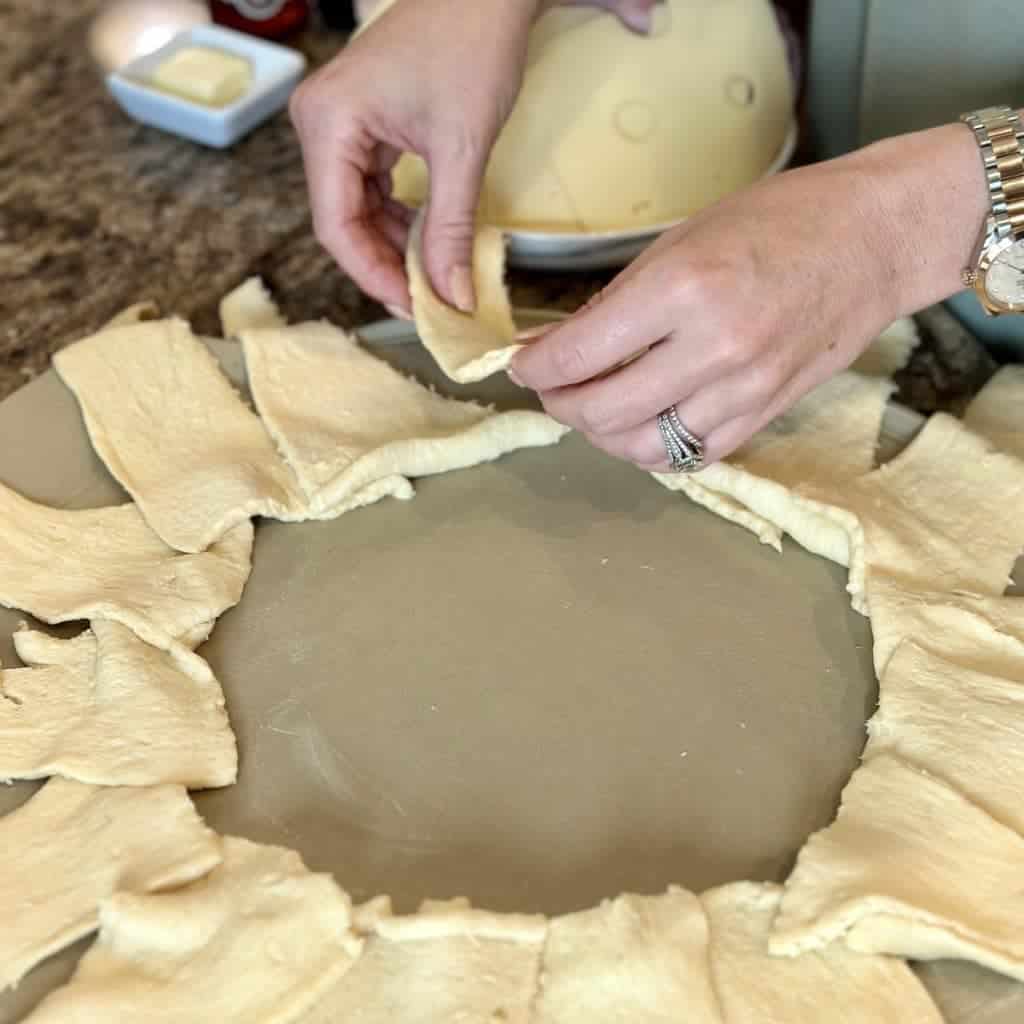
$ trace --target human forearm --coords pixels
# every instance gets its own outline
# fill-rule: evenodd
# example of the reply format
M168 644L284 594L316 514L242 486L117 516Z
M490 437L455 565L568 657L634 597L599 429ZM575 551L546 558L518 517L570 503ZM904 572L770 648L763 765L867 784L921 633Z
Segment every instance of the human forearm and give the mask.
M985 179L977 145L968 126L955 123L878 142L846 158L858 164L874 190L880 215L876 250L894 291L893 300L897 314L908 314L954 294L962 288L961 273L967 267L989 208Z
M579 430L600 448L649 469L665 469L669 462L658 416L669 407L702 443L705 461L723 458L829 376L848 366L891 321L956 292L989 207L978 147L966 125L951 125L869 146L853 154L770 177L703 210L657 242L593 304L520 352L512 366L520 382L539 392L549 415Z

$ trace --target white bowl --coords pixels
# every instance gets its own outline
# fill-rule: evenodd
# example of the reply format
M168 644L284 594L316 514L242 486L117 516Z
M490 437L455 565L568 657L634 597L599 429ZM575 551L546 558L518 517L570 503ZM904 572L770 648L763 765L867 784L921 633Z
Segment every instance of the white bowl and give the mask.
M217 149L228 147L284 107L307 67L305 58L292 49L219 26L203 24L181 32L159 49L135 60L106 77L108 89L121 108L135 120ZM176 52L189 46L210 46L247 59L253 68L250 88L236 101L222 107L210 107L164 92L148 83L158 65Z

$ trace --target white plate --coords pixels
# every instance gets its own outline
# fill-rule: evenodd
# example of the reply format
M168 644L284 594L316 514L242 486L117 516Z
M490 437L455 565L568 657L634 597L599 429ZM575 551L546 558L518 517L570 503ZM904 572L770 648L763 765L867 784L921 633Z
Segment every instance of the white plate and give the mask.
M600 232L559 232L508 230L505 235L508 241L507 258L509 265L526 269L545 270L590 270L620 267L630 262L663 232L682 223L685 218L634 229ZM782 171L792 158L798 140L798 130L795 120L791 125L777 157L765 172L766 177Z
M134 61L107 76L109 91L124 111L138 121L212 147L223 148L231 145L285 106L291 93L301 78L306 66L305 57L289 48L219 26L203 25L181 32L158 50ZM246 58L252 65L252 82L245 94L233 103L217 108L204 106L162 91L149 84L150 77L157 66L178 50L194 45L206 45Z

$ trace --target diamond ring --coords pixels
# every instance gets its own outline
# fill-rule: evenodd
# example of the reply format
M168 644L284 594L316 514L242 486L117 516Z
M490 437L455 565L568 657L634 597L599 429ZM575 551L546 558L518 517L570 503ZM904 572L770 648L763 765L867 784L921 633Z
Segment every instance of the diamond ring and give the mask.
M702 468L704 463L704 443L685 427L679 418L675 407L671 406L658 415L657 422L672 470L676 472L694 472Z

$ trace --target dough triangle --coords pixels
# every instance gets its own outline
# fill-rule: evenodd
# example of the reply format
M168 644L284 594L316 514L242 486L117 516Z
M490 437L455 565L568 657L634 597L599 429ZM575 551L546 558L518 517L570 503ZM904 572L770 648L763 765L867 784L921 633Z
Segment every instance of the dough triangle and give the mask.
M471 909L462 901L426 902L418 914L402 917L377 914L361 955L353 967L304 1020L302 1024L336 1024L343 1021L358 1021L362 1024L447 1024L459 1020L471 1024L532 1024L531 1006L535 994L545 929L544 919L515 915L495 915Z
M675 887L658 896L622 895L587 910L552 919L542 961L541 982L532 1024L600 1024L640 1020L648 1024L722 1024L723 1019L710 974L707 921L699 899L688 891Z
M881 752L858 768L845 788L836 821L809 838L786 885L769 944L773 955L795 956L824 947L843 936L849 948L866 953L885 953L911 959L963 958L1024 981L1024 890L1020 884L1024 840L941 780L890 755Z
M179 642L191 648L207 637L217 616L237 603L250 573L254 533L251 522L242 522L201 554L183 554L170 548L150 529L134 504L87 510L61 510L38 505L0 484L0 605L21 610L51 624L80 620L119 621L148 643L165 649Z
M811 551L844 564L848 561L848 525L836 523L818 505L839 504L849 482L869 472L873 468L880 429L893 384L887 380L846 372L829 380L803 398L791 410L771 423L726 460L695 474L654 474L669 489L680 490L715 513L752 531L762 541L780 550L783 532ZM814 499L817 504L795 500L795 496Z
M1002 367L987 383L970 404L964 414L964 421L969 428L988 440L1002 451L1024 458L1024 367L1016 365Z
M237 753L220 686L204 659L180 647L171 654L148 645L120 623L98 621L73 640L60 640L32 630L15 633L15 645L20 658L31 667L0 672L0 780L25 779L57 775L106 786L176 783L192 788L223 787L237 780Z
M864 547L851 560L850 592L863 598L865 572L882 572L909 591L964 591L996 596L1004 592L1017 557L1024 548L1024 520L1019 513L1024 504L1024 461L993 450L990 444L957 419L940 413L933 415L908 447L897 457L861 479L842 501L842 506L857 516L864 531Z
M473 275L476 298L476 311L470 316L449 305L436 294L427 276L421 250L425 209L418 214L410 233L406 262L412 306L418 334L445 374L453 380L463 383L477 381L505 369L522 345L516 341L517 333L504 280L504 238L498 229L486 226L478 228L473 245Z
M864 475L830 483L816 482L807 470L798 477L793 473L794 457L764 458L776 444L761 445L756 473L730 463L713 464L694 478L778 527L811 552L850 567L849 590L855 609L868 614L867 573L880 572L909 592L964 591L993 596L1002 594L1024 543L1024 524L1017 512L1024 501L1024 461L993 450L989 443L952 417L936 413L901 454L879 468ZM775 442L784 452L787 442Z
M1015 659L1002 661L1007 675L997 675L951 662L910 639L896 648L880 681L880 707L868 723L869 741L864 752L865 761L888 753L946 783L980 808L1024 839L1024 732L1024 648L1019 643Z
M286 327L286 321L262 281L259 277L250 277L220 300L219 315L223 338L238 338L243 330L272 327Z
M150 526L171 548L194 553L203 551L234 527L255 516L294 520L303 518L303 502L296 483L259 420L241 400L209 351L182 320L163 320L106 330L60 351L53 361L58 374L78 398L93 447L117 480L132 495Z
M14 984L39 961L76 941L97 927L100 902L119 890L140 891L174 887L194 880L212 869L221 859L219 840L201 821L183 787L172 785L141 788L99 788L64 779L53 779L20 808L0 819L0 849L18 856L6 856L0 867L0 905L8 911L0 936L0 990Z
M146 894L119 892L106 901L101 910L99 938L82 959L72 980L46 998L26 1020L38 1024L167 1022L280 1024L307 1019L304 1012L349 968L362 943L350 930L350 901L329 876L309 873L296 852L228 837L223 840L223 862L202 880L173 892Z
M723 1024L943 1024L943 1019L921 982L907 965L897 959L849 952L840 941L795 958L773 957L768 952L768 937L781 897L781 886L738 881L701 894L709 926L711 975L723 1010Z
M261 416L300 482L313 515L324 518L386 495L412 496L406 477L419 477L474 465L522 447L555 444L568 430L542 413L527 411L498 412L475 403L445 398L397 371L364 349L355 338L326 323L310 323L287 328L241 332L252 392Z
M875 572L868 575L867 596L871 617L875 672L882 679L890 657L904 640L911 639L954 664L1012 678L1024 652L1024 600L1018 597L980 595L961 590L946 592L907 588L883 573Z

